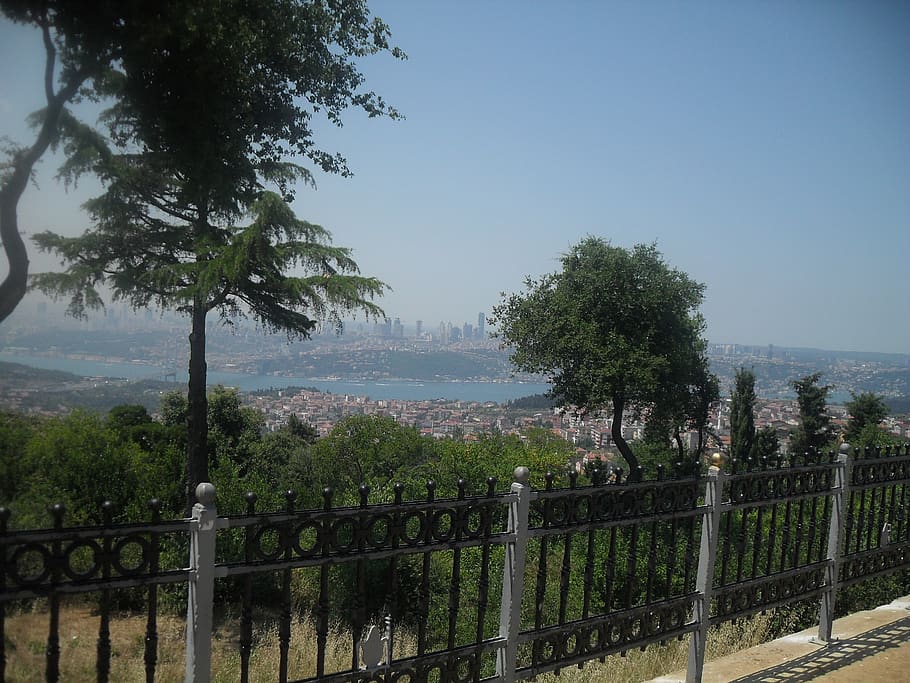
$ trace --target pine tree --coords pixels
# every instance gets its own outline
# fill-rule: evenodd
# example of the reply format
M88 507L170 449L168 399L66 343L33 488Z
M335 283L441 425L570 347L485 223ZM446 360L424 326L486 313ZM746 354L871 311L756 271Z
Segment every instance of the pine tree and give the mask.
M730 429L731 442L730 453L734 460L743 461L752 456L755 437L754 408L756 399L755 390L755 376L753 371L742 368L738 368L735 373L735 384L731 402Z
M818 385L822 373L813 373L790 383L796 392L800 418L800 425L791 435L789 452L796 455L816 455L830 445L833 436L830 427L830 417L826 413L826 400L831 387Z

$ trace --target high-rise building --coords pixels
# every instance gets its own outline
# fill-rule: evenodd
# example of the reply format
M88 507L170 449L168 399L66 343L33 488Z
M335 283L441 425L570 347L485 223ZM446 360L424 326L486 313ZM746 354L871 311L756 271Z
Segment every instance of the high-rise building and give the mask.
M422 320L417 320L416 323L416 337L419 338L422 336L422 332L423 322Z
M404 337L403 331L403 327L400 318L395 318L394 323L392 329L392 337L399 339Z
M474 338L474 334L473 327L470 323L464 322L462 329L462 338L465 340L470 340Z
M477 319L477 325L476 332L477 338L481 340L485 338L485 312L479 312Z

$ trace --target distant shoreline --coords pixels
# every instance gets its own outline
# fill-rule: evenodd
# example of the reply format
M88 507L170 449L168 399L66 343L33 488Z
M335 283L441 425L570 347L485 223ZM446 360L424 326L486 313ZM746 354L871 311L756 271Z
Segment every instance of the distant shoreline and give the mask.
M233 372L208 371L208 384L231 386L247 391L274 389L278 390L291 387L310 387L336 394L366 395L375 400L454 400L503 403L519 398L548 391L549 384L518 381L492 380L435 380L386 378L379 380L333 379L278 375L257 375ZM160 379L171 374L159 366L138 361L87 360L74 358L13 353L6 351L0 353L1 360L49 370L59 370L85 377L101 377L133 380ZM186 382L186 371L174 373L175 386Z

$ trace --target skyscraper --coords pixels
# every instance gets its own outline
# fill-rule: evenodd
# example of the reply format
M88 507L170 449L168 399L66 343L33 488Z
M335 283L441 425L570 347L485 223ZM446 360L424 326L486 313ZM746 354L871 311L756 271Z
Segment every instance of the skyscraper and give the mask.
M485 338L485 312L479 312L477 318L476 337L481 340Z

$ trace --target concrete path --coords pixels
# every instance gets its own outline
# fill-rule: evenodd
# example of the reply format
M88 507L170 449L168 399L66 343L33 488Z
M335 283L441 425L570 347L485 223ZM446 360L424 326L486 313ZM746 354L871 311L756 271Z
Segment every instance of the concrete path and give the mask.
M706 663L702 683L790 683L821 680L839 683L887 683L910 680L910 595L879 608L850 615L835 621L833 631L836 641L826 645L816 642L817 627L767 643ZM679 683L685 681L685 670L654 679L651 683Z

